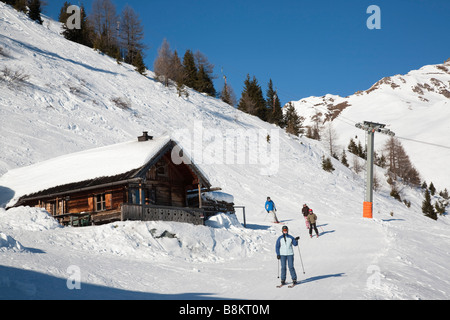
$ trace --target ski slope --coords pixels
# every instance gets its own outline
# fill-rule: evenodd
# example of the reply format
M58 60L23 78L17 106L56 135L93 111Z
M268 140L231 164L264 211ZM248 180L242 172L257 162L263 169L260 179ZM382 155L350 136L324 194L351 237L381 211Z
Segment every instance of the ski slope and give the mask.
M188 97L179 97L174 88L166 88L152 79L152 71L145 78L126 65L118 65L115 61L92 50L67 41L59 35L60 25L46 18L43 27L30 22L24 17L0 2L0 44L10 57L0 57L0 70L5 66L26 72L30 77L26 85L13 89L0 85L0 149L0 175L12 169L75 152L133 140L145 130L156 137L170 135L191 151L196 161L214 185L233 195L236 205L246 206L247 229L242 227L242 213L237 210L237 219L222 214L204 226L162 222L120 222L98 227L62 228L43 210L31 208L0 209L0 299L260 299L264 300L329 299L446 299L450 298L449 255L450 242L448 216L441 217L436 222L422 216L420 207L422 199L420 190L405 188L402 192L411 203L410 209L389 196L389 188L384 181L374 197L374 221L361 218L365 180L334 160L335 171L329 174L321 169L321 157L327 153L320 143L304 138L295 138L256 118L243 113L215 99L190 91ZM270 195L277 205L279 219L288 225L292 235L301 237L295 264L301 285L293 289L277 289L278 262L275 253L275 241L281 233L281 226L272 224L264 212L264 201ZM319 217L320 239L310 239L300 212L303 203L307 203ZM111 101L117 97L125 101L130 108L122 109ZM13 190L5 190L0 184L0 199L9 199ZM81 290L68 289L75 279L80 281ZM258 148L254 149L249 136L257 137ZM228 145L234 139L245 142ZM305 271L304 275L300 260L300 251ZM44 182L29 180L30 184Z

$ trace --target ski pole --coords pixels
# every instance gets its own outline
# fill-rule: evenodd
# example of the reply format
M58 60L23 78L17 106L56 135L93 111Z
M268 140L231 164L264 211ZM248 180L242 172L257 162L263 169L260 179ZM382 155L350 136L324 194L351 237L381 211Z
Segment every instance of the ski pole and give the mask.
M281 263L279 259L278 260L278 279L280 279L280 263Z
M303 274L305 274L305 268L304 267L302 258L300 250L300 246L298 244L298 249L301 262L303 271Z

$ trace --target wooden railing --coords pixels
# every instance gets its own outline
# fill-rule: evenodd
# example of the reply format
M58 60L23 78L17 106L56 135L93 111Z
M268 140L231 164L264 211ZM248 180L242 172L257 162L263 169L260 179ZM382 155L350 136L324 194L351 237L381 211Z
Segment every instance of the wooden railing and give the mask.
M189 223L196 225L204 225L204 210L202 209L187 208L163 206L128 204L122 204L122 221L169 221Z

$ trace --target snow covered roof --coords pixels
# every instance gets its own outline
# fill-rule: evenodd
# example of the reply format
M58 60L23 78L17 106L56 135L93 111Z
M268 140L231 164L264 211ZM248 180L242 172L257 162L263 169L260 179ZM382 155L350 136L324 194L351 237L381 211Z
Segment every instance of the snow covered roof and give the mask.
M15 169L8 172L0 178L0 205L14 206L22 197L60 186L106 177L113 177L120 176L121 180L125 178L133 178L143 167L153 163L163 151L167 151L174 143L168 135L143 142L134 141L93 149L71 154L65 155L26 167ZM199 169L192 165L191 166L202 180L208 182Z

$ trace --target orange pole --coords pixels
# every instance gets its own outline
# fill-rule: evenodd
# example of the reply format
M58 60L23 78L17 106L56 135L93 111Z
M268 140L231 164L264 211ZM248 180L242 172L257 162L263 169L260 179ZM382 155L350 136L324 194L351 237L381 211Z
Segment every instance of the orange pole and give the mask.
M363 213L363 217L365 218L372 219L373 217L373 203L371 202L364 202Z

